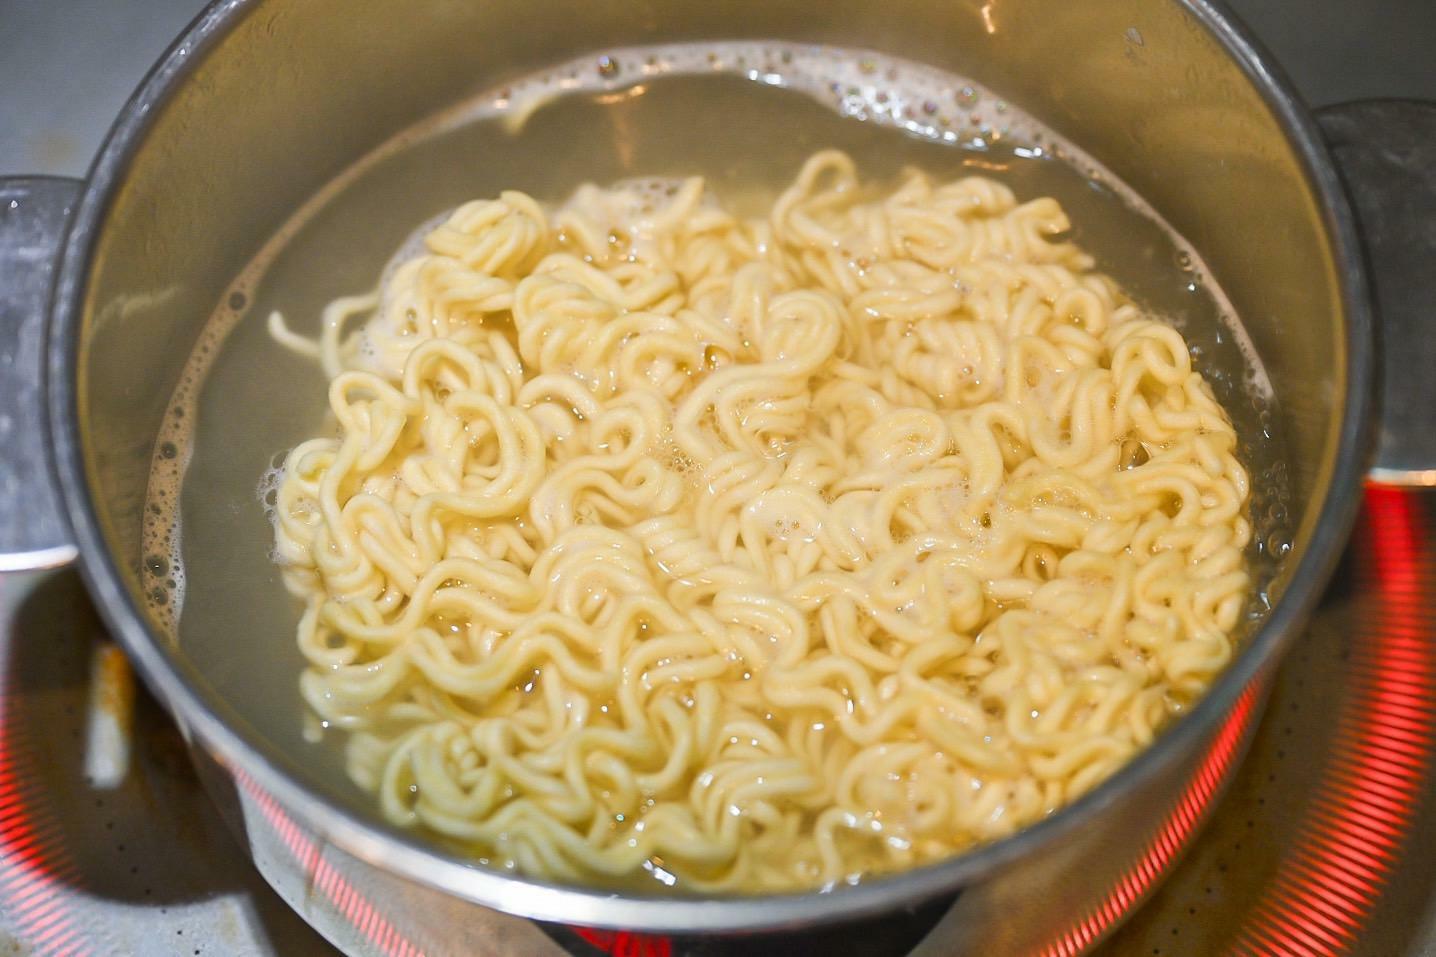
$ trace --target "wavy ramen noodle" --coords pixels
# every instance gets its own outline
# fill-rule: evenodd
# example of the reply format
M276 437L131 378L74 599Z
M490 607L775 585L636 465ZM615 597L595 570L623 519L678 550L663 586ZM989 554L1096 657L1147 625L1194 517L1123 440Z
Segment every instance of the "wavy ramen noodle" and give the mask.
M707 194L703 180L584 187L553 212L517 192L461 206L386 274L379 292L333 303L318 344L297 339L274 317L275 334L323 358L337 433L295 447L277 478L276 544L287 587L306 604L299 630L304 700L331 726L347 731L347 768L393 821L445 834L491 864L562 881L611 884L646 875L701 891L783 891L829 885L930 862L1034 822L1111 775L1207 686L1232 655L1232 633L1247 597L1248 485L1232 427L1173 328L1143 313L1064 235L1070 224L1053 198L1018 203L1008 187L981 177L940 184L912 171L888 192L861 183L847 155L816 154L762 220L737 219Z

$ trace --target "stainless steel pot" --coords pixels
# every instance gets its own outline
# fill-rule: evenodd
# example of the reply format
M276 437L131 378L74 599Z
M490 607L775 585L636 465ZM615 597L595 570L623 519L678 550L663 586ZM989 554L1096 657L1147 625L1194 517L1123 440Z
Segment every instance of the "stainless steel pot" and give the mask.
M626 930L737 933L826 924L891 912L956 893L944 922L944 951L1074 953L1093 943L1161 878L1239 761L1280 655L1295 640L1334 566L1352 522L1377 429L1375 337L1356 222L1319 129L1272 65L1224 10L1208 0L979 0L800 3L779 0L487 3L443 0L217 0L168 52L121 114L87 181L0 180L0 440L1 570L79 561L94 599L142 676L188 737L203 775L271 883L336 943L354 953L386 950L371 928L383 925L429 953L481 951L486 935L534 933L516 916ZM1200 250L1243 318L1275 386L1297 512L1276 606L1201 703L1129 766L1072 806L1018 835L937 865L831 893L732 899L632 896L544 884L480 869L385 825L244 721L242 703L222 699L186 655L161 639L145 617L139 537L149 458L167 400L198 330L231 278L287 215L355 157L413 121L500 79L589 51L639 43L743 36L873 48L977 77L1075 141L1140 192ZM1408 158L1436 141L1436 111L1413 103L1340 108L1324 121L1357 172L1374 260L1381 265L1390 362L1377 478L1436 485L1431 410L1436 407L1436 341L1411 303L1433 299L1414 249L1433 250L1430 166ZM316 891L333 878L365 891L385 914L366 931Z

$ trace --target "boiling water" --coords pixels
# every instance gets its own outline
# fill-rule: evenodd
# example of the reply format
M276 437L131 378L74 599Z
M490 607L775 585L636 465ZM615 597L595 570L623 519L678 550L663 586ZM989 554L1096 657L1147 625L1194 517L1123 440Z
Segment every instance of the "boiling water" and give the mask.
M1235 422L1253 482L1256 537L1251 556L1258 585L1249 619L1260 618L1277 558L1286 552L1285 466L1279 437L1273 437L1270 386L1230 309L1194 251L1134 195L1080 151L973 81L910 63L849 50L752 43L618 50L585 58L490 92L410 129L359 162L298 211L227 291L198 342L172 401L155 451L146 516L144 565L151 613L233 707L234 714L354 806L370 807L343 775L340 748L309 743L297 686L304 663L294 640L298 613L270 559L273 534L257 486L289 448L325 428L327 382L313 361L277 346L265 329L269 312L279 309L296 332L315 336L322 307L336 296L367 292L415 227L470 199L516 188L556 204L582 182L701 174L736 212L758 213L818 149L839 148L853 156L865 181L888 178L912 164L943 180L977 173L1004 181L1021 199L1056 196L1073 222L1072 237L1140 303L1174 323L1186 335L1195 360Z

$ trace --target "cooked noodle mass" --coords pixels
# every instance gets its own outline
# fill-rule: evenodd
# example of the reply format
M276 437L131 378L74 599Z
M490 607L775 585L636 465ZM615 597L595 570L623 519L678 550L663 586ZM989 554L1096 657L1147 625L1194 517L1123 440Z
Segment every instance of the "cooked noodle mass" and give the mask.
M1050 197L1019 204L1005 185L977 177L940 184L915 171L886 191L862 184L845 154L816 154L763 220L737 218L706 193L703 181L586 186L554 211L517 192L461 206L387 273L377 293L332 304L318 344L275 332L323 359L338 434L295 447L277 480L276 547L288 586L307 605L299 628L305 701L331 726L347 732L347 767L393 821L446 834L492 864L567 882L614 883L645 875L702 891L798 890L916 866L1030 824L1103 780L1204 689L1232 654L1232 632L1247 599L1248 485L1232 428L1174 329L1141 311L1068 240L1065 213Z

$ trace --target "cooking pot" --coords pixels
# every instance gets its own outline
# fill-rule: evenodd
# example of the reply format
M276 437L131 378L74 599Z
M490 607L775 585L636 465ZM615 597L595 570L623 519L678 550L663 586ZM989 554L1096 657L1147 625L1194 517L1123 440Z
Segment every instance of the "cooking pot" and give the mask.
M217 0L171 48L122 112L85 182L35 178L0 180L0 516L0 570L79 563L93 598L138 671L187 736L203 779L272 885L347 952L479 952L538 932L524 918L640 931L730 935L829 925L941 903L944 953L1077 952L1092 944L1155 885L1199 825L1241 758L1280 656L1295 641L1336 564L1368 474L1379 481L1436 485L1436 337L1416 306L1436 300L1426 260L1436 248L1436 109L1419 103L1360 103L1309 116L1273 64L1221 5L1203 0L898 0L812 4L776 0L481 3L468 0ZM414 122L501 80L607 47L740 37L823 43L881 51L976 78L1077 143L1138 192L1196 247L1240 314L1275 389L1270 429L1285 440L1291 505L1289 551L1268 592L1276 601L1202 700L1123 770L1070 806L1016 835L931 866L824 893L722 898L625 893L550 884L484 869L381 820L373 810L308 765L303 753L258 731L249 713L147 618L140 537L150 459L165 407L202 325L235 275L288 215L354 159ZM1376 330L1368 291L1375 275L1387 355L1383 414L1378 416ZM1374 270L1369 272L1337 161L1347 170ZM355 919L354 894L372 911Z

